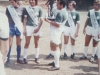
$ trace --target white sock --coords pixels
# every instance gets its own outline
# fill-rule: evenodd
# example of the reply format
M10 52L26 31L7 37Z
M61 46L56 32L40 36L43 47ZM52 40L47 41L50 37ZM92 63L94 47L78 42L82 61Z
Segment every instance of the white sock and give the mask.
M67 53L67 44L64 44L64 53L68 54Z
M39 48L35 48L35 58L39 58Z
M93 58L96 53L97 49L97 47L93 47L92 52L92 54Z
M54 51L54 58L55 62L54 60L55 66L55 67L59 68L60 67L59 62L60 52L59 48L58 50Z
M84 55L87 57L88 46L85 46L84 49Z
M23 57L26 59L27 57L27 50L29 50L25 48L24 51Z
M75 47L74 45L71 45L71 55L73 55Z
M54 55L53 49L52 51L51 49L51 54Z

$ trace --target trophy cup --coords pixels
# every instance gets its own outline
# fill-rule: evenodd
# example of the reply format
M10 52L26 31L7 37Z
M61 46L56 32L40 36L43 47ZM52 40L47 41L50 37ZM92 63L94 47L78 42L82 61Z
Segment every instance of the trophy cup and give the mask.
M53 12L52 11L52 7L51 9L49 4L48 9L48 13L46 14L46 18L50 20L55 21L55 16Z

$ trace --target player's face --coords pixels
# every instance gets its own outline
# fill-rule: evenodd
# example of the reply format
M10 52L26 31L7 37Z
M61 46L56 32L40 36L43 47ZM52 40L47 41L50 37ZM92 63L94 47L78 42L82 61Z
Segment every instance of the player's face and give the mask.
M13 1L15 0L10 0L11 5L13 6L17 6L18 5L17 2Z
M60 2L58 0L57 3L57 9L59 9L60 11L61 7Z
M99 9L99 4L98 3L94 3L93 8L95 9Z
M35 5L35 0L29 0L30 5L33 6Z
M73 9L73 7L72 3L69 3L68 5L68 9L71 10Z

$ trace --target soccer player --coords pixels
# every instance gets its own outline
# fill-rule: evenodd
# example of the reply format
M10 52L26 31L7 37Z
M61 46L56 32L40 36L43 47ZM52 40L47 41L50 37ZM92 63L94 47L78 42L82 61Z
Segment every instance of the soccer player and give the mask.
M53 5L52 11L54 16L51 17L56 17L56 16L59 11L57 8L57 0ZM52 50L49 55L46 56L46 59L49 59L54 57L53 52L52 54ZM61 45L59 46L61 47ZM52 28L52 27L51 26L51 28ZM62 48L60 48L60 49L61 49Z
M85 39L84 53L85 54L81 57L79 58L82 60L87 59L87 53L89 44L91 40L92 37L93 39L93 43L92 56L90 60L92 63L94 61L94 57L97 49L98 41L98 36L100 33L99 33L100 19L100 14L99 5L99 1L94 1L93 9L89 10L88 15L86 16L88 16L86 21L85 24L83 31L84 34L86 34ZM86 28L87 28L87 29L86 30Z
M42 12L42 8L40 6L36 5L36 0L29 0L30 5L29 5L25 8L23 12L24 18L23 24L24 26L24 31L25 39L26 43L25 41L24 52L24 56L23 54L24 58L24 63L25 63L29 62L27 60L27 53L29 46L32 34L34 37L35 51L35 62L38 63L39 63L39 49L38 42L39 44L39 39L41 36L41 30L40 29L42 25L43 21Z
M22 17L22 13L23 9L21 6L20 7L17 0L10 0L11 5L7 6L6 10L6 14L8 18L9 22L10 33L8 34L10 34L9 39L9 51L7 56L8 58L6 63L5 66L9 66L10 62L10 57L11 49L13 41L14 34L16 37L16 44L17 48L16 46L17 56L17 62L21 64L23 64L23 62L20 58L21 52L21 40L23 36L23 26L21 21Z
M75 41L78 36L79 29L80 25L80 17L79 13L75 10L76 4L76 2L74 1L69 1L68 6L68 20L65 25L64 36L64 56L61 58L66 59L67 59L67 47L69 38L70 36L71 42L71 56L69 56L73 59L75 59L75 53L74 55L75 45Z
M55 21L47 20L49 19L45 18L45 22L46 20L49 24L50 22L51 27L52 27L50 31L51 35L50 36L50 44L52 52L54 56L54 62L50 64L54 67L52 67L48 70L51 71L53 71L61 69L60 68L59 59L60 55L60 51L59 46L61 42L61 36L64 29L64 26L67 18L65 6L66 1L64 0L57 0L57 7L60 11L57 13Z

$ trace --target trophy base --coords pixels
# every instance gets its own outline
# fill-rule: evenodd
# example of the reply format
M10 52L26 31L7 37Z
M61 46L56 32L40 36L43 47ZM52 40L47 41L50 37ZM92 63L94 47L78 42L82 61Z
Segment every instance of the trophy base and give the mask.
M55 16L54 15L52 16L48 16L48 14L46 14L46 18L52 21L55 21Z

